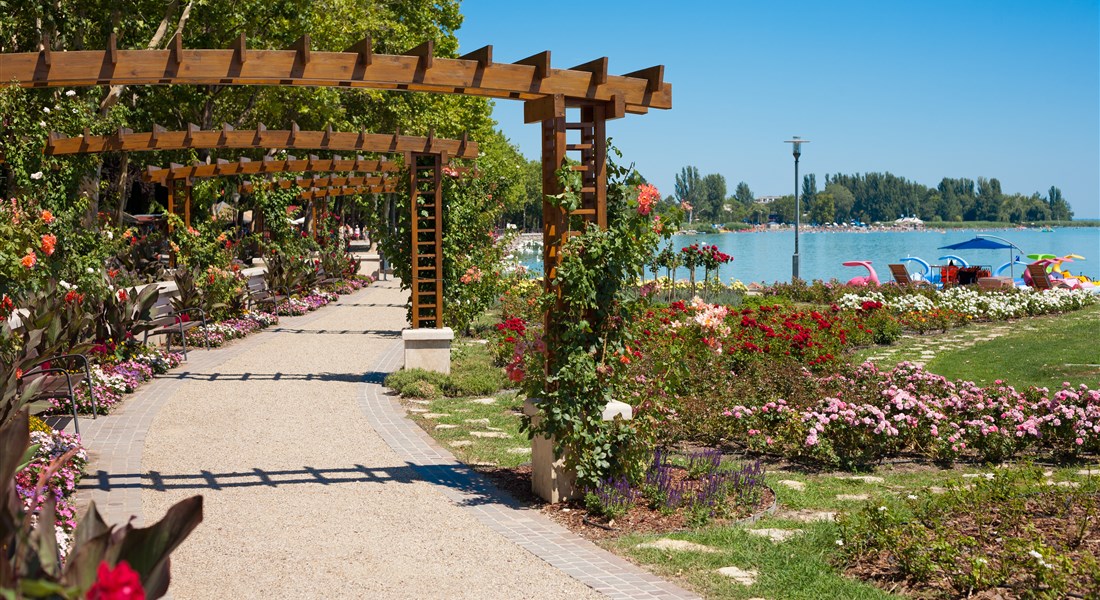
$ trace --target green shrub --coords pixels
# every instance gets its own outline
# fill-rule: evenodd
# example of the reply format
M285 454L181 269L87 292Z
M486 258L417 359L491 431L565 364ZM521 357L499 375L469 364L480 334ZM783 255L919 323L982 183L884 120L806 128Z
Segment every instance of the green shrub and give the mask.
M436 398L440 395L438 390L447 384L448 376L441 373L419 369L403 369L387 376L384 382L385 386L391 388L402 396L429 399Z

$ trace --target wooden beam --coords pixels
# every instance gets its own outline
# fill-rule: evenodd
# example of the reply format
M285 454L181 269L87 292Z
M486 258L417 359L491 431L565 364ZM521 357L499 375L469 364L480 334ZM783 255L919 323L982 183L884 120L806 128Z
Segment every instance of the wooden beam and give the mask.
M493 52L493 45L487 45L464 55L460 57L460 60L470 60L477 61L479 68L483 68L491 66L493 62L492 56Z
M512 63L516 65L527 65L535 67L535 79L540 81L549 77L551 72L551 55L550 51L544 51Z
M311 58L311 40L309 34L304 34L298 38L290 48L296 52L299 61L304 65L309 63Z
M646 91L649 93L656 93L661 91L664 85L664 65L658 65L629 73L623 77L643 79L647 80Z
M178 67L183 62L183 51L182 36L180 32L174 33L174 35L169 44L170 56L174 64Z
M550 94L561 94L571 103L582 101L609 101L612 95L622 95L630 114L649 108L671 108L672 89L656 67L649 78L644 70L629 77L609 75L605 85L592 86L592 72L551 68L546 52L514 64L496 63L485 66L470 60L433 58L431 70L421 69L421 56L372 54L372 64L363 67L360 53L310 51L310 62L304 66L295 50L268 50L248 52L240 37L232 49L188 49L173 57L174 50L114 50L114 67L106 50L52 52L49 68L42 64L41 51L0 55L0 69L5 81L24 87L66 87L100 85L237 85L342 87L455 94L528 101Z
M190 124L186 131L166 131L161 127L156 133L150 132L128 133L121 139L111 136L93 136L88 133L83 137L57 138L47 144L43 152L48 155L63 155L120 151L148 151L155 150L210 149L292 148L385 153L411 151L423 153L432 151L443 152L464 159L477 159L479 150L477 143L467 139L464 146L462 140L435 138L430 141L425 137L331 131L269 130L260 123L255 130L222 129L202 132L196 125Z
M528 101L524 103L524 122L529 123L540 122L555 118L563 118L565 115L565 97L559 94L545 96L542 98Z
M117 37L115 31L109 34L106 52L107 59L112 66L116 65L118 60Z
M247 58L247 41L245 33L242 32L231 48L233 52L233 61L240 65L245 65Z
M216 164L201 164L188 166L173 164L167 169L148 167L141 177L146 182L163 183L170 180L191 178L196 179L241 175L254 175L264 173L319 172L395 173L401 171L397 164L389 161L369 160L358 157L354 160L346 160L322 159L306 160L289 157L285 160L274 159L259 161L241 161Z
M370 36L366 36L365 38L357 42L344 51L350 53L354 52L357 56L357 65L370 66L373 61L372 41Z
M593 74L592 81L593 85L603 85L607 83L608 75L608 57L602 57L574 67L570 70L579 71L585 71Z
M417 71L429 71L433 66L434 56L434 40L428 40L415 47L403 53L405 55L418 57Z

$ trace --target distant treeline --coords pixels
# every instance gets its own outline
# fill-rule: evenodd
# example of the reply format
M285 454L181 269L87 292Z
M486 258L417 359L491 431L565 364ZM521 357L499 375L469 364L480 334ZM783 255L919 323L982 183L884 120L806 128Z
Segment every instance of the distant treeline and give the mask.
M859 221L865 223L893 221L901 216L916 216L927 222L969 222L982 221L1008 223L1072 221L1073 212L1057 187L1052 186L1045 196L1037 192L1030 195L1003 192L998 178L944 178L933 188L887 173L845 174L825 175L824 189L819 190L815 175L809 174L803 178L801 190L803 219L812 223L822 223ZM794 222L795 204L793 194L773 199L767 203L758 202L746 183L740 181L733 195L727 195L725 177L719 174L701 175L696 167L687 166L676 176L675 195L666 198L667 203L685 201L691 206L694 221L717 223L736 221L759 223L770 221Z

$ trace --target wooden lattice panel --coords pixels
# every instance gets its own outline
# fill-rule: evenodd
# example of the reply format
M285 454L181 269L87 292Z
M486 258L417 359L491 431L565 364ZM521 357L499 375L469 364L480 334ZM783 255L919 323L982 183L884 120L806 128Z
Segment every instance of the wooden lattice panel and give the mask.
M439 154L410 154L409 167L410 209L412 214L411 241L411 271L412 328L428 327L443 328L443 244L442 158Z

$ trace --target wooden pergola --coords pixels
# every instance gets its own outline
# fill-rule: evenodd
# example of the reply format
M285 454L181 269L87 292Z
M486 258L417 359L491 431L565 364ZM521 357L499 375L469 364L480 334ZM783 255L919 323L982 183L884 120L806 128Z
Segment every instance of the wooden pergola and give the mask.
M553 195L561 192L555 173L570 157L576 161L574 168L582 173L582 206L570 214L606 227L606 122L633 113L672 108L672 86L664 81L664 66L656 66L622 75L610 75L606 56L566 69L553 68L548 50L511 63L495 63L492 46L486 46L456 59L436 57L431 40L398 55L375 54L369 37L340 52L313 51L308 34L286 50L251 50L243 33L229 49L186 49L178 33L165 50L120 50L112 33L106 49L54 52L48 46L41 51L0 55L0 79L25 87L132 85L246 85L356 88L456 94L524 101L524 122L542 124L543 194ZM407 154L413 221L413 327L429 323L441 328L442 286L417 282L417 274L430 262L440 274L442 240L424 235L441 221L440 155L413 151ZM545 284L549 290L560 263L561 245L568 235L569 217L562 209L544 201L544 248ZM579 109L579 119L567 122L566 109ZM419 308L433 314L434 321L419 318ZM124 133L115 141L123 147L131 134ZM218 132L228 142L234 131ZM571 131L580 141L566 140ZM168 134L154 131L149 136Z

